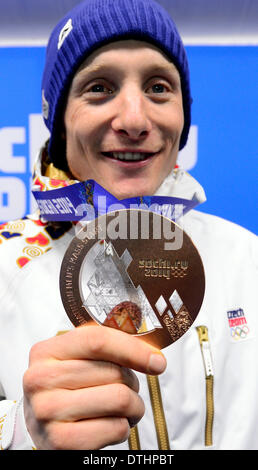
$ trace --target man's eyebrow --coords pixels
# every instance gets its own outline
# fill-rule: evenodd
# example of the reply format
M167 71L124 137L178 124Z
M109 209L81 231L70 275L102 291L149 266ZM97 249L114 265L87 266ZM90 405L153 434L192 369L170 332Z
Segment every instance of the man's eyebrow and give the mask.
M165 64L158 64L152 63L154 64L148 65L145 69L146 73L167 73L178 74L179 77L179 72L176 67L172 62L169 62Z
M86 65L81 66L76 74L82 76L87 75L91 75L98 72L102 71L104 72L112 69L113 65L109 65L109 64L103 62L103 63L94 64L85 66Z
M110 65L109 65L105 63L101 63L99 64L94 64L86 66L83 63L82 65L78 70L72 82L71 89L75 91L76 93L81 91L79 90L84 86L85 80L85 79L89 79L96 74L99 73L103 72L104 73L110 70Z
M78 75L91 75L95 73L101 72L112 71L117 71L118 69L117 65L115 64L108 64L104 62L102 63L94 64L86 66L85 66L78 71ZM178 70L172 62L168 62L167 64L156 64L154 63L150 65L144 66L144 63L141 67L143 73L150 73L167 72L172 73L174 72L179 74Z
M121 69L119 65L112 63L108 65L105 61L100 63L81 66L77 73L75 77L74 84L76 90L84 85L84 80L93 77L97 74L114 74L114 76L118 76L118 74L121 74ZM164 64L154 63L146 65L142 64L141 69L143 76L147 77L149 75L160 75L164 74L173 78L177 78L177 76L180 81L180 76L178 70L172 62L168 62Z

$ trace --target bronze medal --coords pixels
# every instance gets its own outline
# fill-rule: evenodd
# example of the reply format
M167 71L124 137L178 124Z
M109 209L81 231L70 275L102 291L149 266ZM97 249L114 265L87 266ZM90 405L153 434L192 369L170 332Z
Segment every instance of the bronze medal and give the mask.
M199 253L190 238L176 223L165 217L147 210L135 209L122 209L99 217L85 225L70 243L63 260L60 275L60 289L62 301L67 314L74 326L93 324L116 328L134 335L161 349L179 339L191 326L201 307L204 295L205 285L204 269Z

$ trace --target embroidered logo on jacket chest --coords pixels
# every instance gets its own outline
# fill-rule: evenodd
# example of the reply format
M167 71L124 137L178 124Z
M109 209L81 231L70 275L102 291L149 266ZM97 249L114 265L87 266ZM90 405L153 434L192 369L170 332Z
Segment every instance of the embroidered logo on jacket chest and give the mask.
M243 309L241 308L237 308L239 309L229 310L227 311L228 325L229 325L230 333L232 341L237 342L247 339L250 337L250 328L247 322L247 320Z

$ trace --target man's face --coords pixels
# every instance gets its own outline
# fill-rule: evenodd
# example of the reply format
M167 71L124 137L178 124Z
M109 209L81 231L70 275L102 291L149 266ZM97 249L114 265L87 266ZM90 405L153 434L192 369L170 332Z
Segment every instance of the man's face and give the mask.
M153 195L176 164L180 138L184 122L180 77L178 71L159 49L145 42L133 40L123 40L104 46L91 54L76 73L71 86L64 118L66 134L68 165L73 176L79 180L93 179L119 199L136 196Z

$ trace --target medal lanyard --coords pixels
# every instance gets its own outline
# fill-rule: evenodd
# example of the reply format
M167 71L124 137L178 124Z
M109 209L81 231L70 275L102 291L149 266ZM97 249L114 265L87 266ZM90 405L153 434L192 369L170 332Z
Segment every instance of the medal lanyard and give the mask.
M125 209L143 209L158 213L175 221L190 210L197 206L199 202L195 200L190 200L181 198L165 196L147 196L137 197L119 200L93 180L82 181L68 186L52 190L42 191L32 191L37 203L42 217L47 221L70 221L74 222L83 220L85 221L92 220L101 215L118 210Z

